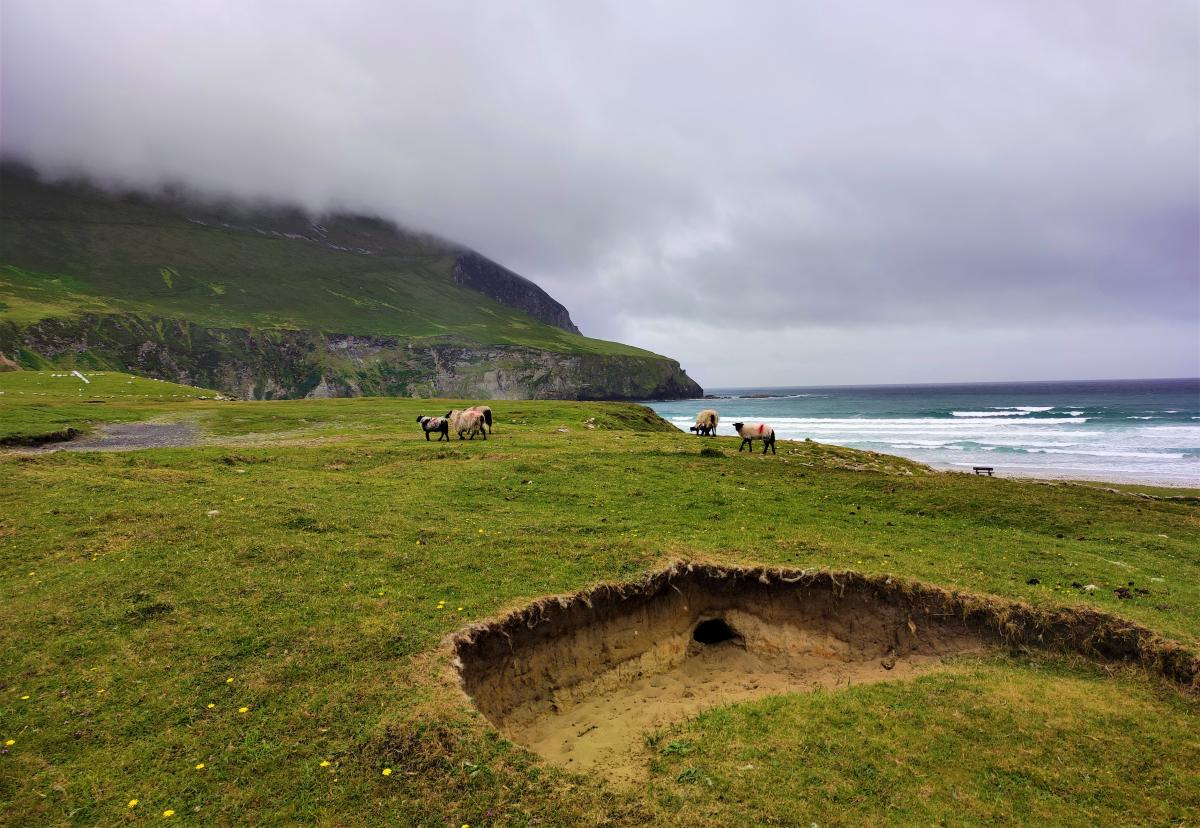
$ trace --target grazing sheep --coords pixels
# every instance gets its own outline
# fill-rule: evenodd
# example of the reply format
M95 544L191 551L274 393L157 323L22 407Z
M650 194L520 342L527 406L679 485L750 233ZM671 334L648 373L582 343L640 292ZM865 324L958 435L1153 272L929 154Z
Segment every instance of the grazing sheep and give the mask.
M753 439L762 439L764 444L763 453L765 455L768 448L775 454L775 433L771 426L761 423L748 423L737 422L732 425L742 438L742 442L739 447L739 452L748 445L753 452Z
M449 441L449 421L443 417L418 416L417 421L421 426L425 434L426 441L429 441L429 433L434 432L439 433L438 442L444 438Z
M710 408L699 412L696 416L695 425L688 429L694 432L699 436L715 436L719 419L718 413Z
M477 411L482 415L489 434L492 432L492 410L489 406L483 405L473 406L471 410Z
M487 439L484 415L475 409L453 410L447 413L446 418L450 423L451 429L458 433L460 440L464 438L464 433L469 433L472 441L476 433L482 433L485 440Z

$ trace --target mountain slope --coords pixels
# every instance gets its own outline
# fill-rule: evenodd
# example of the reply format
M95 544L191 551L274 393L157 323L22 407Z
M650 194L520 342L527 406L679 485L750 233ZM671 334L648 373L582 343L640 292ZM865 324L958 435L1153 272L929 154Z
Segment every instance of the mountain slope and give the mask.
M436 238L409 233L378 219L344 215L310 218L296 210L195 204L179 197L114 196L83 184L47 185L12 165L0 169L0 352L28 367L49 363L130 370L250 397L375 394L503 397L638 398L693 396L701 391L672 361L638 348L580 336L565 309L533 283L478 254Z

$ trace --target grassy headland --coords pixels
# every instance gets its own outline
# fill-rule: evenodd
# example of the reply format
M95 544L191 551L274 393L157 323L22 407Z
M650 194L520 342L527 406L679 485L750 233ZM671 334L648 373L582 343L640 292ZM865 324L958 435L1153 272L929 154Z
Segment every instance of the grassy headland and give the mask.
M308 396L473 396L495 398L639 399L688 397L702 392L675 361L633 346L578 335L566 309L532 282L467 249L369 217L342 215L311 217L293 209L208 204L165 196L116 195L79 183L47 184L13 167L0 164L0 366L126 371L215 388L245 398L292 398Z
M678 432L638 405L543 402L497 403L493 439L427 443L413 421L418 413L443 413L454 401L370 399L251 403L129 395L81 404L77 389L26 373L21 391L43 393L62 425L164 416L196 418L206 436L197 447L122 453L0 453L0 741L14 740L0 760L0 823L97 825L160 822L165 809L186 824L699 824L857 824L891 822L1185 823L1200 807L1200 707L1195 699L1139 670L1044 654L995 654L958 658L916 679L728 706L646 736L649 784L633 791L566 774L499 737L448 683L442 638L463 625L546 594L572 592L597 581L630 579L678 558L884 573L1051 607L1089 605L1132 619L1200 650L1200 515L1195 504L1063 486L930 472L906 460L810 443L780 443L778 457L738 454L735 439L701 440ZM13 395L11 374L1 375L0 424L24 429L36 413ZM1113 591L1131 582L1146 591L1124 601Z

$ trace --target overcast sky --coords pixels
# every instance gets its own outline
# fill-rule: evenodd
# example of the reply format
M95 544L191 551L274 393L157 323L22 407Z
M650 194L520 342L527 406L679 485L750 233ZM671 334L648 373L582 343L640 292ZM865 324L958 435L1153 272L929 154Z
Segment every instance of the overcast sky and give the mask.
M566 305L585 334L633 343L675 357L703 386L814 384L1200 375L1200 2L1075 0L812 2L331 2L3 0L0 148L50 173L81 172L129 186L181 181L206 191L374 212L469 245L536 281Z

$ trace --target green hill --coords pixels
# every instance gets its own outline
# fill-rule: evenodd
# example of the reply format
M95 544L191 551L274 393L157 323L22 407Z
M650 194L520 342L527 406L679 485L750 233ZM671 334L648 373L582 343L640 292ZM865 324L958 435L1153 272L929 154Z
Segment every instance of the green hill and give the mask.
M671 360L635 347L579 336L566 310L537 286L478 254L432 237L405 232L379 219L345 215L309 217L296 210L201 204L176 196L116 196L81 183L48 185L10 164L0 171L0 354L26 368L82 366L95 369L127 370L249 397L345 396L371 394L501 397L634 398L693 396L701 391Z

